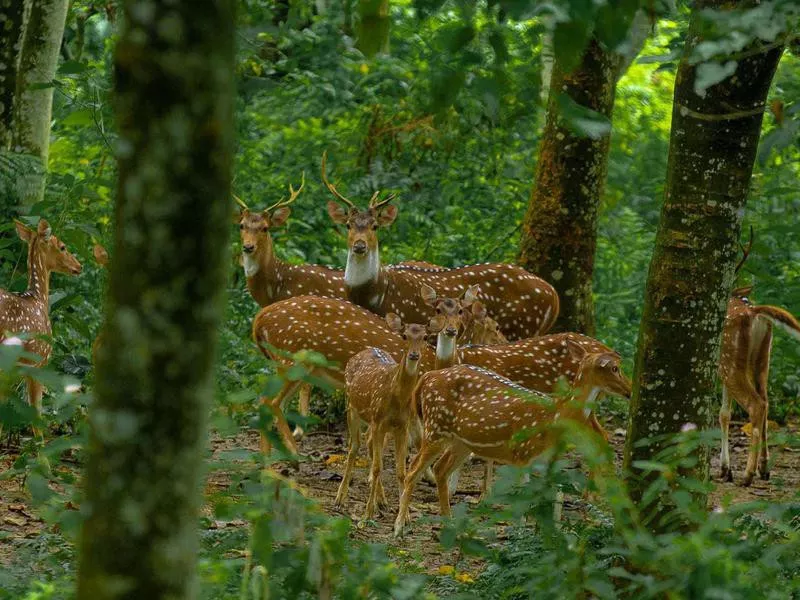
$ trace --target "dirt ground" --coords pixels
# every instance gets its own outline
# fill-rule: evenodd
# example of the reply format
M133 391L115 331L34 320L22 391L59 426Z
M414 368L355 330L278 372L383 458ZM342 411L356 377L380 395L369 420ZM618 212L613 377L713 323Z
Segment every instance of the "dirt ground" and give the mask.
M343 432L318 430L306 436L300 444L300 451L307 458L299 463L299 472L285 467L284 472L294 478L305 493L319 502L327 514L349 516L354 520L353 537L388 544L394 557L407 567L434 574L444 565L451 565L458 559L451 553L443 552L436 541L438 524L419 519L423 515L436 515L438 510L435 487L423 481L417 487L411 511L413 525L402 541L396 544L392 536L392 527L397 507L397 491L394 476L393 455L390 448L385 460L384 483L390 507L374 521L362 526L357 525L365 508L367 492L367 462L364 450L353 477L348 504L344 510L332 506L344 467L345 449ZM770 481L755 480L749 489L715 479L718 471L718 456L713 457L712 466L716 487L712 495L712 507L724 502L736 503L745 501L789 498L800 489L800 452L786 448L772 447L773 468ZM20 478L0 479L0 565L9 565L13 560L15 549L23 540L39 536L47 526L30 506L30 500ZM483 465L474 461L465 465L454 502L476 502L479 494ZM218 436L212 437L212 459L231 449L258 451L258 435L251 431L242 431L236 436L223 438ZM732 442L731 453L733 466L738 479L744 469L748 439L738 422L731 426ZM206 490L210 494L227 485L229 478L225 472L215 472L208 480ZM607 430L615 432L611 440L621 465L624 431L606 422ZM0 455L0 473L9 468L15 457L13 451L5 450ZM797 433L797 424L782 428L785 433ZM80 466L67 464L66 468L77 471ZM244 526L241 521L221 526ZM579 514L574 513L567 518L579 518ZM210 506L203 511L210 516Z

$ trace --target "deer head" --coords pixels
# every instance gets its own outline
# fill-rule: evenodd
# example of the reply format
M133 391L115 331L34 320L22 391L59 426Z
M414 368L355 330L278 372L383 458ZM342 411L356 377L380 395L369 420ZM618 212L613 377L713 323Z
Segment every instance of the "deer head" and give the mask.
M426 340L428 331L426 326L418 324L403 324L399 316L393 313L387 313L385 319L390 329L396 333L400 334L406 344L405 352L403 358L403 368L408 375L413 376L417 374L420 359L426 346Z
M434 289L427 285L423 284L420 289L420 293L424 302L435 309L435 315L429 323L429 329L437 335L436 351L437 359L448 360L455 356L457 338L465 322L465 311L476 301L479 290L478 285L473 285L466 290L460 299L438 297Z
M15 221L15 226L19 237L29 245L29 257L41 257L41 264L47 272L57 272L70 275L77 275L81 273L82 266L75 256L68 251L66 245L53 235L49 223L41 218L35 231L19 221Z
M270 230L283 226L286 222L291 212L289 205L295 201L304 188L304 173L299 187L296 191L289 183L289 199L282 198L276 203L262 211L251 211L240 199L235 198L242 208L238 219L243 255L243 266L247 277L251 277L259 271L263 262L271 260L273 256L273 247Z
M466 321L466 329L465 336L467 343L475 345L487 345L505 343L508 341L506 337L501 331L498 323L488 315L488 311L483 303L479 301L475 301L465 313Z
M382 227L387 227L393 223L397 216L397 207L390 202L397 196L393 194L388 195L383 200L379 200L380 191L374 192L365 211L358 209L355 204L340 193L328 180L326 174L327 153L323 153L322 162L322 178L325 185L337 200L327 202L328 213L334 223L347 226L348 232L347 240L348 254L345 276L346 283L352 287L372 281L377 278L380 267L377 230Z
M95 243L93 247L93 256L96 262L99 266L104 268L108 266L109 258L107 250L99 243Z
M590 397L595 397L600 391L624 397L630 399L632 387L631 382L621 371L621 357L613 352L588 353L576 343L569 340L568 344L570 353L574 358L580 356L578 373L573 387L588 390Z

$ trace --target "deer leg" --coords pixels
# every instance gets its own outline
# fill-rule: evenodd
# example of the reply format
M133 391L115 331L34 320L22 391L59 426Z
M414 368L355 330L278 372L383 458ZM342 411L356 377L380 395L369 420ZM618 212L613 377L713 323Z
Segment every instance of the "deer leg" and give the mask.
M409 508L411 496L416 485L423 472L430 466L441 452L446 440L439 440L429 443L423 440L419 453L414 457L405 480L402 493L400 497L400 501L398 513L394 527L394 536L399 537L402 535L404 526L409 520Z
M266 397L261 397L261 403L267 405L271 406L275 419L275 423L287 449L292 453L297 454L297 446L292 436L291 431L282 410L281 404L301 385L301 381L285 382L282 388L274 398L270 399ZM261 438L261 448L264 453L268 453L270 449L270 445L266 437L262 431Z
M311 385L306 383L304 383L300 386L298 403L299 413L304 417L308 417L309 413L309 405L310 401ZM298 441L302 439L304 435L304 429L298 424L293 431L293 438Z
M450 476L460 467L470 454L469 449L459 443L450 447L441 458L436 465L435 472L441 515L447 517L451 516L449 481Z
M750 421L752 425L752 429L750 445L746 469L742 483L743 487L751 484L757 468L757 461L761 451L762 437L762 433L766 416L764 407L759 396L758 400L752 402L749 408Z
M764 411L759 462L758 469L761 480L769 480L770 476L769 467L768 432L768 409L769 405L768 394L768 378L772 336L770 331L769 335L765 335L763 339L756 358L754 366L756 390L762 399L764 407Z
M348 409L347 414L348 440L348 451L347 460L343 477L337 492L334 505L340 508L348 498L349 486L360 445L360 418L356 415L352 409Z
M420 449L423 432L422 424L419 418L414 416L411 421L409 432L409 443L413 442L413 444L418 451ZM432 469L428 467L423 474L423 478L428 482L435 485L435 477Z
M376 481L377 489L377 496L376 500L378 509L381 510L388 506L388 502L385 491L382 478L380 477ZM383 461L384 455L383 451L386 447L386 438L388 434L384 433L382 449L379 456L380 464L380 472L383 473Z
M395 429L394 433L395 439L395 452L396 474L398 485L398 498L402 493L406 475L406 461L408 450L408 436L406 428L403 427Z
M733 475L730 463L729 440L729 430L732 408L732 397L727 387L723 384L722 391L722 402L719 417L721 432L720 476L725 481L733 481Z
M26 377L26 382L28 398L29 403L35 408L37 418L42 416L42 407L43 385L31 377ZM35 438L42 438L43 436L42 432L36 425L32 426L32 431Z
M372 452L372 457L369 494L365 510L364 520L372 519L375 513L382 468L382 455L385 442L385 438L386 432L381 429L376 425L373 434L372 444L371 448Z
M494 461L488 459L485 463L484 476L482 484L481 494L479 500L484 500L488 497L492 482L493 478L493 469Z

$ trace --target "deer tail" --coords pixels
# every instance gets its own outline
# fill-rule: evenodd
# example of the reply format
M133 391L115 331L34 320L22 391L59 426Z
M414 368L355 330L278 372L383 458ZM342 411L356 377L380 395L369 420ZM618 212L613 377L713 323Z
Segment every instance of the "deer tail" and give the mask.
M800 342L800 322L789 312L779 307L765 305L763 306L755 306L753 309L757 317L763 318L771 322L772 324L781 329Z

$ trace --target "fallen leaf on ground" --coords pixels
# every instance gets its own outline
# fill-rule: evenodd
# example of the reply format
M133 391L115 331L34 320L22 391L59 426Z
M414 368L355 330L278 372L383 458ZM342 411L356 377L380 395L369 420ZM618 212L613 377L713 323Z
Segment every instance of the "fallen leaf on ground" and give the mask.
M325 461L325 465L331 465L340 463L344 461L345 456L340 454L331 454Z
M470 574L466 573L460 573L455 576L456 580L462 583L474 583L474 579L473 578Z
M452 575L455 571L455 567L450 565L441 565L438 569L438 573L441 575Z
M7 515L3 518L5 523L21 527L27 524L27 519L23 517L19 517L11 515Z

